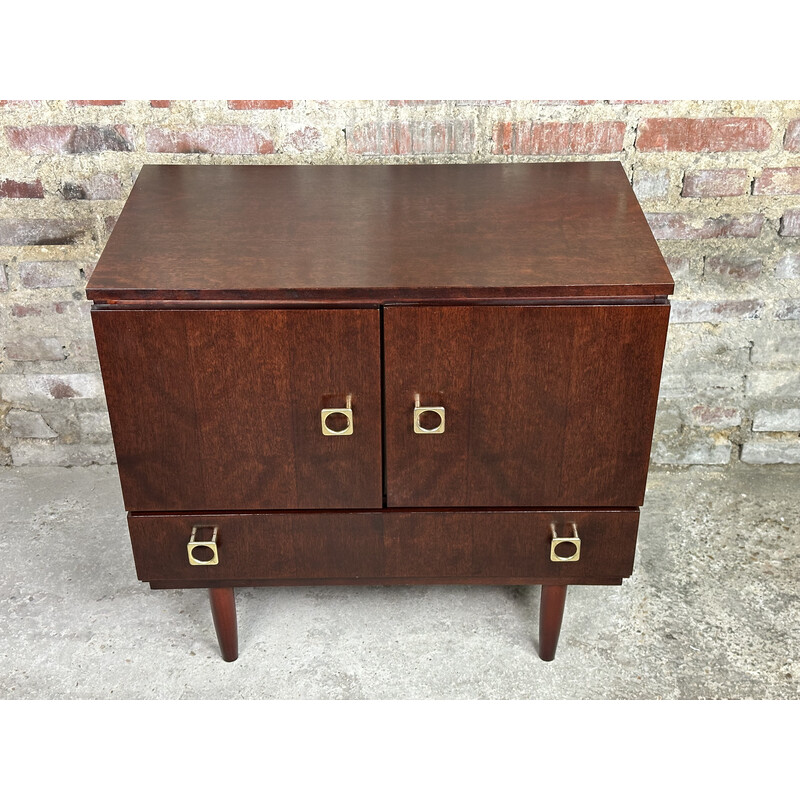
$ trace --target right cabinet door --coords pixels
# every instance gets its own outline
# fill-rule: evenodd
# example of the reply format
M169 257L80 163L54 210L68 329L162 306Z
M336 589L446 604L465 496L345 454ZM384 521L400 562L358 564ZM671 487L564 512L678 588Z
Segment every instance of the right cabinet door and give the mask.
M384 397L387 506L395 507L635 507L643 501L670 306L664 305L442 306L389 306L384 309ZM416 406L442 408L445 414L429 412L414 414Z

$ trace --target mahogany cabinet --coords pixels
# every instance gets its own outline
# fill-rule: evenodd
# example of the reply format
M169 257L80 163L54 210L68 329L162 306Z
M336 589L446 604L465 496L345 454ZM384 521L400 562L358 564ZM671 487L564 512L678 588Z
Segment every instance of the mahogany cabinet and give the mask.
M554 657L568 584L618 584L632 571L640 506L643 501L669 311L670 276L621 166L615 162L543 164L304 166L144 166L87 287L138 577L155 588L208 588L223 658L238 656L233 587L260 585L450 583L542 584L539 653L547 661Z

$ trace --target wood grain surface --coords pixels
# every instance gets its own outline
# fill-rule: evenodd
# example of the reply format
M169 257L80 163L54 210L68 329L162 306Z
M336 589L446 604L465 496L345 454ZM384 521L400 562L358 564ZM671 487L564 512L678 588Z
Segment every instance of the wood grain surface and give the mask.
M201 581L213 586L217 581L285 579L293 580L368 579L403 579L408 582L437 583L441 579L500 579L509 576L591 583L593 578L627 577L632 571L639 514L637 509L606 511L395 511L373 512L164 515L129 515L128 522L139 579L145 581ZM194 525L217 526L219 564L211 566L190 566L186 547ZM560 535L571 535L571 523L576 523L582 544L579 562L554 562L550 560L551 524L555 524Z
M518 164L305 166L144 165L86 289L89 298L98 301L129 299L191 300L238 299L376 302L399 300L666 295L674 289L671 277L620 163L614 162Z
M134 510L317 508L380 508L382 504L380 333L379 310L228 310L94 311L92 315L126 508ZM349 436L323 436L320 410L345 405L347 393L352 395L354 433Z
M621 306L460 307L389 306L384 309L385 432L387 505L391 506L477 506L566 507L639 506L643 501L669 311L667 305ZM422 406L444 406L446 415L445 433L426 435L413 431L414 397L418 392Z

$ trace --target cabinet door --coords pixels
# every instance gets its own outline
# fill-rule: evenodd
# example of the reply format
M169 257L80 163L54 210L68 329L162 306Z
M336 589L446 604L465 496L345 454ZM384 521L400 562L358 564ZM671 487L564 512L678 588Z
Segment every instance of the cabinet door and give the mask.
M101 310L92 312L125 503L129 510L192 510L328 508L374 508L382 505L380 321L379 310ZM349 394L353 426L351 435L323 435L321 410L346 407ZM335 414L327 422L333 431L344 429L347 415Z
M643 500L669 310L667 305L388 307L384 313L386 460L387 504L394 507L591 506L639 506ZM422 407L444 407L444 430L440 433L414 432L415 396ZM436 430L441 417L429 412L422 427Z

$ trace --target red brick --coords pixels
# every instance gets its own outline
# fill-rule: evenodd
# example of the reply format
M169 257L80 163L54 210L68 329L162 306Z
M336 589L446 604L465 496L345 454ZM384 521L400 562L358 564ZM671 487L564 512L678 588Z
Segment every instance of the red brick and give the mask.
M754 238L759 236L764 222L764 217L760 214L752 214L735 217L727 215L712 219L698 218L678 213L650 213L646 216L655 237L664 240L672 239L679 240L721 238L735 237Z
M163 153L200 153L223 154L274 154L274 144L268 133L253 127L232 125L219 125L179 131L157 128L149 128L146 133L146 148L148 152Z
M13 304L11 312L13 317L41 316L43 312L43 308L40 306L25 306L27 305Z
M347 129L347 152L353 154L382 155L438 154L470 153L474 152L475 138L473 121L454 120L437 122L420 121L406 122L371 123Z
M79 278L78 266L76 262L40 262L23 262L18 265L21 285L25 288L48 288L77 285Z
M791 167L787 168L766 168L756 180L753 187L753 195L791 195L800 194L800 167Z
M74 106L109 106L122 105L124 101L122 100L72 100L68 101L69 105Z
M170 108L172 101L168 100L150 100L150 106L154 108Z
M227 100L228 109L237 110L261 110L290 109L293 107L293 100Z
M750 259L746 257L726 256L711 256L705 260L705 274L713 274L724 277L729 277L741 280L748 280L758 278L763 268L763 261L756 259Z
M0 219L0 245L13 246L29 246L74 244L86 231L91 229L92 223L87 220L49 219L12 219Z
M0 198L18 199L27 198L40 199L44 197L44 191L40 180L38 179L32 182L21 181L17 181L13 179L4 179L0 181Z
M296 130L290 133L287 138L287 145L289 149L299 152L316 151L323 149L322 133L319 129L312 127L305 127L299 130Z
M747 170L743 169L722 169L718 170L699 170L685 173L683 187L681 194L685 197L723 197L743 195L747 193L749 184Z
M729 407L719 407L704 405L696 405L691 410L692 420L695 424L706 427L723 428L736 427L740 425L742 420L740 409Z
M115 151L128 152L133 150L131 129L126 125L104 126L85 126L63 125L53 126L39 125L25 128L15 127L6 127L5 132L10 144L15 149L34 154L56 153L77 154L104 151Z
M800 118L791 121L788 123L784 141L784 149L793 152L800 152Z
M100 173L83 180L66 182L61 186L61 195L68 200L108 200L119 199L124 195L120 179L117 175Z
M643 120L639 126L636 141L636 149L642 151L677 151L700 152L755 151L766 149L770 143L772 130L765 118L750 118L732 117L730 118L652 118Z
M683 323L709 322L714 324L735 319L759 319L764 307L764 301L748 299L746 300L727 300L718 302L697 300L689 301L673 301L671 307L670 322L678 324Z
M539 123L526 122L504 123L495 126L493 134L493 153L526 155L531 154L595 154L614 153L622 150L626 123L619 121L576 123L548 122Z
M794 209L787 209L782 217L779 231L779 235L785 237L793 237L800 236L800 208Z

